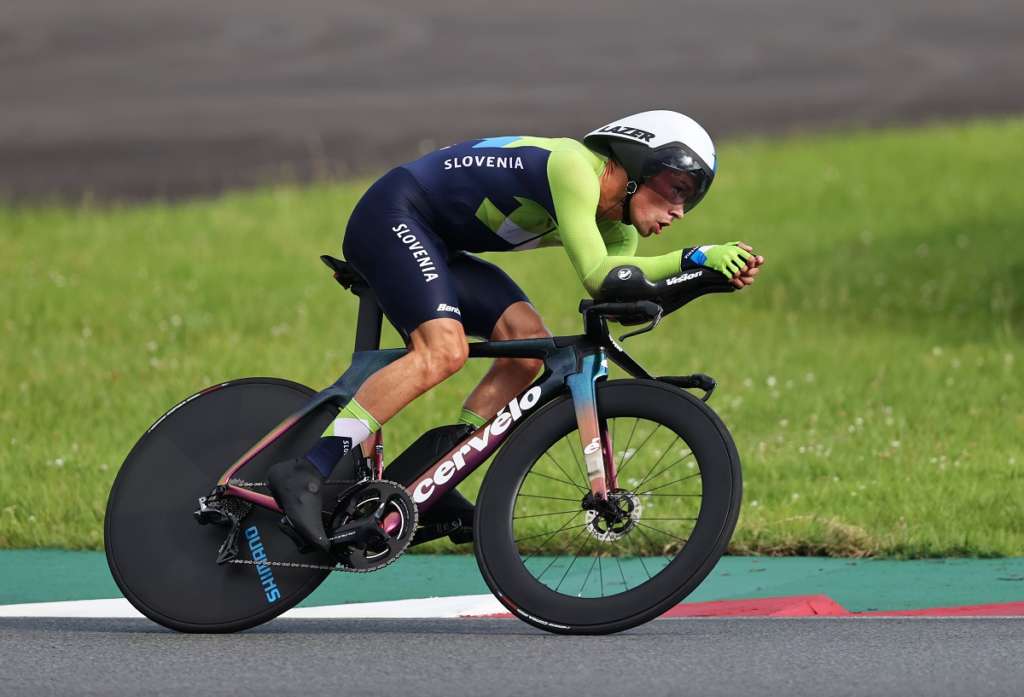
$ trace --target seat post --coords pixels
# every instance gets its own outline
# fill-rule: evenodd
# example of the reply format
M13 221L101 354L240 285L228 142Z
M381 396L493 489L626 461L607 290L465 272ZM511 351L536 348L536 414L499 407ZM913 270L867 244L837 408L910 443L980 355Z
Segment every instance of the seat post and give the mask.
M351 264L343 260L325 254L320 256L321 261L332 270L335 280L343 287L349 290L359 298L355 344L354 351L374 351L380 348L383 315L375 294L366 281Z
M378 350L380 346L383 314L378 303L374 292L367 286L360 284L353 285L352 291L359 299L355 344L354 351Z

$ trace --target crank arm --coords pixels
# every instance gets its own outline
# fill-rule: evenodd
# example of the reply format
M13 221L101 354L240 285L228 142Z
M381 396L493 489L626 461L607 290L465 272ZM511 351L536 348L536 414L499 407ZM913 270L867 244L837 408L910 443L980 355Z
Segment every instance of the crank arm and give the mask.
M340 545L363 544L387 537L379 527L375 518L351 523L337 528L329 538L332 546Z

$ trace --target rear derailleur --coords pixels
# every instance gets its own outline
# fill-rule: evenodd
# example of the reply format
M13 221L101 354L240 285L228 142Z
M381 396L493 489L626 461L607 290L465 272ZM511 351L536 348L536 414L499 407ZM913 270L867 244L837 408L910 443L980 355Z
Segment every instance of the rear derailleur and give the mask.
M252 504L238 497L224 495L225 487L218 486L207 496L199 498L199 509L194 512L193 516L200 525L210 524L229 528L228 534L218 551L216 563L220 565L233 561L238 557L241 524L252 508Z

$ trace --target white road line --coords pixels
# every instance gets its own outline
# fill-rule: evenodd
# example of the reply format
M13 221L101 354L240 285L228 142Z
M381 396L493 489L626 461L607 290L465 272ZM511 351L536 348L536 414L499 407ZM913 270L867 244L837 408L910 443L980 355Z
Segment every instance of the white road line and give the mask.
M492 595L467 595L459 596L379 602L355 603L313 607L294 608L283 614L282 618L318 618L331 619L354 618L453 618L463 616L477 616L507 612ZM0 617L103 618L138 618L143 617L125 598L113 599L69 601L7 605L0 605Z
M509 613L492 595L485 594L376 602L356 603L294 608L280 616L286 619L394 619L475 617ZM143 618L141 614L124 598L112 599L68 601L6 605L0 605L0 617L67 618ZM855 620L860 621L986 619L1015 619L1024 621L1022 615L982 615L922 616L905 615L881 616L874 615L860 616L854 614L845 616L781 617L759 616L755 617L731 616L726 619L744 619ZM714 620L722 618L703 616L690 616L662 619Z
M143 617L124 597L116 599L86 600L19 604L13 605L0 605L0 617L48 617L71 618L77 617L84 618L138 618Z
M360 603L315 607L295 608L283 614L283 618L453 618L463 616L476 616L508 612L492 595L487 594L392 601Z

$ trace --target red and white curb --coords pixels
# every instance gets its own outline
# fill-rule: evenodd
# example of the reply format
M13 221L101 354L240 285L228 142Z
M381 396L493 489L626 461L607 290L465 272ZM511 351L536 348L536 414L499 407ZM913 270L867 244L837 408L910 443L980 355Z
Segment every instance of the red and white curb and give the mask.
M679 604L665 613L661 618L738 617L984 617L1024 617L1024 602L889 611L851 612L826 595L810 595L753 599L717 601ZM306 619L328 619L509 618L514 617L493 596L485 594L294 608L283 614L281 618ZM71 618L139 618L144 617L125 599L110 599L0 605L0 617Z

